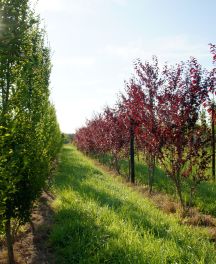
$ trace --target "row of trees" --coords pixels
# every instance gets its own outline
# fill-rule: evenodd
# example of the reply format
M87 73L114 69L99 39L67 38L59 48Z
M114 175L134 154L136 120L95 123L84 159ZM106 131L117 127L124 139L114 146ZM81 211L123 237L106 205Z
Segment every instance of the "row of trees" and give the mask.
M196 59L192 58L188 61L184 63L182 62L174 66L165 65L162 69L159 68L157 58L154 56L152 62L148 62L142 63L141 60L137 60L134 65L135 73L133 78L125 84L125 93L120 95L114 108L107 107L102 113L95 116L92 120L88 121L85 127L79 129L75 136L75 142L79 149L90 154L99 154L108 153L112 155L116 170L119 171L118 161L122 156L128 158L130 164L129 168L130 182L135 183L134 157L134 153L142 153L148 168L149 190L152 191L156 164L160 164L166 173L173 181L176 187L177 193L183 208L186 206L182 196L182 181L187 178L190 183L191 196L199 182L208 178L206 173L212 158L213 170L213 178L215 178L215 150L214 133L211 138L211 130L207 116L210 116L213 133L215 115L214 96L216 80L216 72L214 67L211 71L204 70ZM216 58L216 49L214 45L210 45L213 58L214 63Z
M40 20L31 9L28 0L1 0L0 3L0 113L0 231L6 234L8 250L9 263L14 263L11 229L11 223L15 220L20 223L24 223L29 220L33 203L45 186L52 169L53 163L61 146L62 138L57 121L54 107L49 100L49 79L51 67L49 46L46 43L46 36L44 30L40 28Z

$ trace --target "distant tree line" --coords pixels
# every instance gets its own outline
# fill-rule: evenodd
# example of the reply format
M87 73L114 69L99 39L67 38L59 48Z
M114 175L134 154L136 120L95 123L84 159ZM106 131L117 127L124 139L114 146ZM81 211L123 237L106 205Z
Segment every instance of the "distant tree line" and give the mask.
M75 134L71 133L73 134L68 133L70 134L66 133L63 133L62 135L63 139L63 143L65 144L69 144L73 142Z

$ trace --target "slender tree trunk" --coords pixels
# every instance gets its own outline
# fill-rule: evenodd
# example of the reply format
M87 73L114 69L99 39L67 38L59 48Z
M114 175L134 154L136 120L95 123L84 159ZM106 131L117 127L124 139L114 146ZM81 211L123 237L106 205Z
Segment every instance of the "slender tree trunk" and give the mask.
M148 181L149 193L151 193L151 169L149 165L148 167Z
M184 201L183 200L182 195L181 188L180 184L177 184L176 186L178 195L179 197L182 208L185 209Z
M155 157L151 156L150 155L150 159L149 174L149 194L151 194L153 189L154 180L155 168Z
M215 128L214 119L215 111L214 106L213 104L212 111L212 123L211 121L212 125L212 178L214 182L215 180Z
M177 175L178 173L175 183L176 183L176 187L177 193L179 197L180 202L183 210L185 211L185 205L183 200L181 187L180 176L178 172Z
M136 151L137 155L137 159L139 163L140 160L140 157L139 152L137 147L137 153Z
M135 168L134 153L134 129L133 125L131 125L130 130L130 179L131 183L135 183Z
M8 257L8 263L11 264L15 264L13 249L13 243L11 233L11 221L9 217L6 221L5 226L6 239L7 243Z
M130 158L129 156L128 163L128 180L130 181L131 170L130 167L131 166L130 162Z
M193 199L195 191L195 186L191 186L190 189L190 195L189 204L189 208L191 208L193 204Z
M115 165L115 169L118 174L120 174L120 168L117 156L115 154L114 161Z

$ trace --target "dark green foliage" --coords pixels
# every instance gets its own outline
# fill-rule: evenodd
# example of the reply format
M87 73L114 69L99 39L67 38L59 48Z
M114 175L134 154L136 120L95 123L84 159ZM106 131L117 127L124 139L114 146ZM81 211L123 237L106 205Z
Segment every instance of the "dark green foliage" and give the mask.
M0 67L0 180L0 224L2 228L6 222L14 218L23 223L29 220L32 206L34 201L40 194L50 174L52 168L52 164L60 148L62 140L60 131L57 122L54 108L49 101L49 79L51 67L49 47L45 44L45 33L40 27L40 23L39 19L29 8L29 0L23 0L14 1L6 0L1 0L0 10L1 18Z

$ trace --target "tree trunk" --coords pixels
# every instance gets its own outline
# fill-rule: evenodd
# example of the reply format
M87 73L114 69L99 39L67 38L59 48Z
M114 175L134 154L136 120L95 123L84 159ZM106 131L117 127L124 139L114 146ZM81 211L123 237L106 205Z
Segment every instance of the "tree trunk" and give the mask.
M148 174L149 172L149 194L153 193L152 192L154 182L155 166L155 157L151 156L150 155L150 160L149 167L148 172L149 170Z
M130 165L130 158L129 156L128 163L128 181L130 181L131 170L130 167L131 163Z
M196 187L192 185L190 188L190 196L189 203L189 207L190 209L193 205L193 199L196 188Z
M135 183L135 169L134 154L134 129L133 125L131 125L130 130L130 179L131 183Z
M115 154L114 161L115 165L115 169L118 174L120 174L120 168L117 156Z
M179 198L183 211L185 211L185 206L182 195L181 184L179 177L180 176L176 176L178 177L176 180L176 187L177 193L179 197Z
M6 221L5 226L6 239L7 243L8 257L8 263L11 264L15 264L13 249L13 243L11 233L11 222L9 217Z
M212 121L211 119L212 123L211 121L212 125L212 143L211 141L212 147L212 178L214 182L215 180L215 130L214 117L214 113L215 111L214 106L213 104L212 111Z

